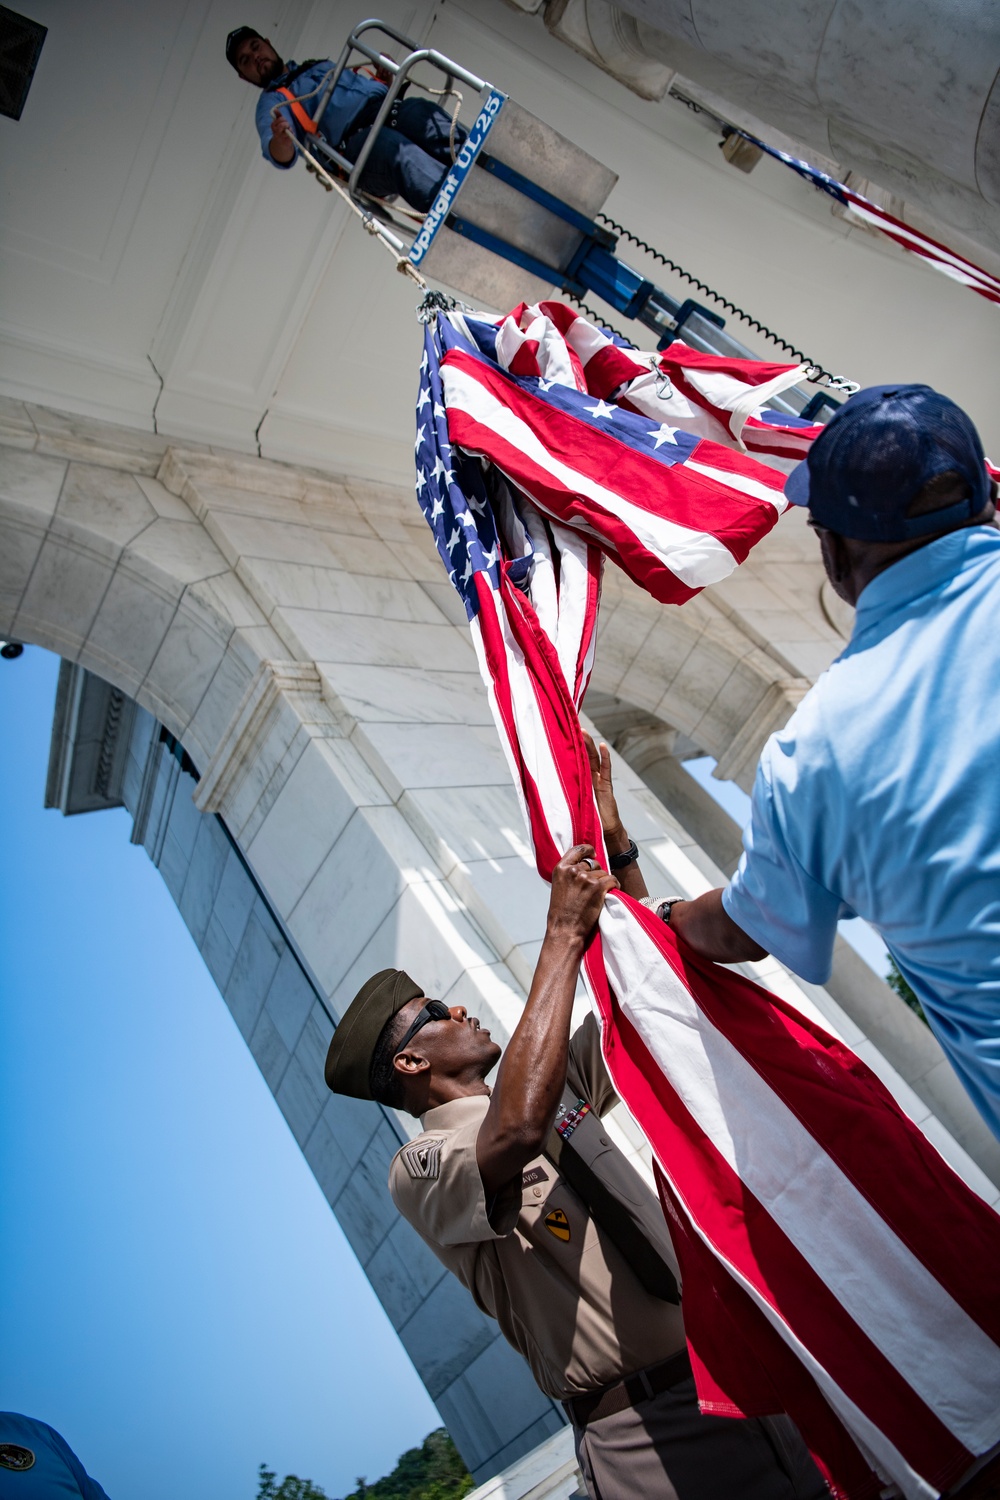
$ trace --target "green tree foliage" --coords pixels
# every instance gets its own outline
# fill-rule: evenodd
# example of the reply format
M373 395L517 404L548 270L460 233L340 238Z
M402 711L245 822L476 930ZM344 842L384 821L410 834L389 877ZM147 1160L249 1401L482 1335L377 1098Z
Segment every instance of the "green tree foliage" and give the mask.
M886 976L886 982L900 997L904 1002L924 1023L928 1024L923 1009L917 996L890 955L889 959L890 969Z
M259 1467L259 1484L257 1500L328 1500L325 1491L308 1480L299 1479L296 1475L286 1475L279 1486L276 1482L276 1473L267 1469L263 1462Z
M445 1429L441 1428L429 1433L421 1446L403 1453L392 1473L370 1484L362 1477L358 1479L356 1490L345 1500L462 1500L474 1487L474 1482ZM293 1475L286 1476L280 1485L276 1484L276 1474L260 1464L257 1500L328 1500L322 1489Z
M359 1478L357 1489L345 1500L460 1500L474 1488L474 1482L445 1429L441 1428L429 1433L421 1446L404 1453L390 1474L371 1484Z

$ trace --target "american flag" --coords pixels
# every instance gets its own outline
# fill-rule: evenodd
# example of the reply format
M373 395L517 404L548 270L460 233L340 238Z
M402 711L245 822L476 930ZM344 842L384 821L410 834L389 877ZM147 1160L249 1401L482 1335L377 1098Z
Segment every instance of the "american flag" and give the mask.
M937 270L996 304L1000 304L1000 279L960 254L891 214L873 201L803 160L784 152L741 130L739 134L770 156L782 162L814 186L827 193L862 222L884 234L906 250L919 256Z
M585 961L585 979L602 1023L603 1048L614 1085L650 1141L684 1279L685 1325L703 1411L738 1416L785 1410L798 1422L834 1496L863 1500L883 1489L875 1469L909 1497L934 1497L1000 1440L1000 1302L995 1293L1000 1219L960 1181L865 1065L837 1040L748 979L680 952L670 927L620 892L610 897ZM658 599L679 603L738 564L782 509L781 474L736 451L726 387L712 417L732 444L727 448L671 422L651 426L646 400L633 401L634 381L656 383L660 361L622 346L563 306L521 307L503 321L451 312L427 328L417 413L417 493L449 575L465 603L482 673L543 878L569 846L588 841L607 863L578 716L592 667L603 559L608 555ZM778 377L730 366L725 378L758 393ZM697 430L711 414L697 402L687 419Z

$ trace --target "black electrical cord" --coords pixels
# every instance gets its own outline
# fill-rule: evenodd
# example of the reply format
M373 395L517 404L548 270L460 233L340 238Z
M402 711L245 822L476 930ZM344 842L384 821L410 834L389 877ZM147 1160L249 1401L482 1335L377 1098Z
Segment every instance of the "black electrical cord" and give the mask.
M614 233L630 242L728 311L745 322L799 362L811 365L814 373L809 377L814 383L827 382L836 389L843 388L843 378L836 376L815 361L809 359L802 351L704 282L604 213L598 213L597 219Z

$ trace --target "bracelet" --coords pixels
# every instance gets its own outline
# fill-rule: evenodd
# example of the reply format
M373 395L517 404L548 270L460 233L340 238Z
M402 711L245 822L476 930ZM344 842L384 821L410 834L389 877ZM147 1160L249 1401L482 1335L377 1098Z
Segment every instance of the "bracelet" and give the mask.
M667 925L670 925L671 912L674 905L686 899L682 897L676 897L662 901L659 905L658 911L661 918Z
M628 850L609 858L609 870L614 871L622 869L639 859L639 848L630 837Z

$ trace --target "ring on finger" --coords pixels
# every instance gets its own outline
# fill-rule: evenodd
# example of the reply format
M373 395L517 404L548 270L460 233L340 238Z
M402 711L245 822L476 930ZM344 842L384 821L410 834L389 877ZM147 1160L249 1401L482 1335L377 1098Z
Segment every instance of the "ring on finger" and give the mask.
M588 865L591 870L597 870L599 867L598 863L595 859L588 857L584 857L582 862Z

